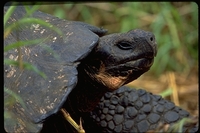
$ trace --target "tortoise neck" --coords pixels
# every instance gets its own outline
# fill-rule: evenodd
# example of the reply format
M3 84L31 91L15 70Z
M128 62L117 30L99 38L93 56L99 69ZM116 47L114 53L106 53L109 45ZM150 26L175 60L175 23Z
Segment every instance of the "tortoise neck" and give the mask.
M79 70L78 68L78 82L76 86L69 95L66 104L68 105L64 107L66 107L68 112L72 115L73 114L77 116L78 113L78 115L85 112L89 112L93 110L99 102L104 94L108 91L106 87L94 79L84 68L80 68Z

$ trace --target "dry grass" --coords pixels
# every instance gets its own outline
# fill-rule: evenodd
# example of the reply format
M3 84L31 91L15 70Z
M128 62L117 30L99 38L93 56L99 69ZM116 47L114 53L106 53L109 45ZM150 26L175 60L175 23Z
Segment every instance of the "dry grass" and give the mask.
M198 91L198 86L199 88L198 81L198 74L195 72L191 73L193 74L188 75L177 73L172 72L168 72L166 73L161 75L157 78L149 74L148 73L141 76L141 77L134 81L128 84L128 86L139 88L142 88L154 94L162 95L164 98L169 100L173 102L178 106L179 106L188 111L194 116L198 116L198 96L199 98Z

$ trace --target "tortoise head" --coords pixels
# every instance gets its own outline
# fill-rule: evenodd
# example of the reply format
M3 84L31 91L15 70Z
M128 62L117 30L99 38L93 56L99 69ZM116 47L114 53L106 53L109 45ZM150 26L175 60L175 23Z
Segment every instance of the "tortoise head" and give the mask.
M101 37L97 46L91 53L86 60L87 60L85 69L88 74L94 79L105 86L110 90L114 90L119 88L119 87L132 81L136 79L144 73L149 70L153 63L154 58L157 52L157 48L156 44L155 37L151 32L147 32L142 30L136 29L137 30L132 30L126 33L111 34Z

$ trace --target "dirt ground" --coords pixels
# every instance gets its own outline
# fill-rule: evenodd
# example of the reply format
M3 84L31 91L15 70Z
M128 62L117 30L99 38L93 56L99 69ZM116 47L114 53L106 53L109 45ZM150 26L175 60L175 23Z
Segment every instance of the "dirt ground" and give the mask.
M143 75L136 80L128 84L128 86L140 89L139 88L147 90L148 92L152 92L154 94L161 94L167 90L169 91L167 92L171 91L171 94L169 94L165 97L164 98L169 100L173 102L177 105L181 107L189 112L194 116L198 116L199 94L198 90L199 86L198 81L198 73L194 72L187 75L178 73L170 72L166 72L168 73L163 74L157 78L149 74L148 73Z

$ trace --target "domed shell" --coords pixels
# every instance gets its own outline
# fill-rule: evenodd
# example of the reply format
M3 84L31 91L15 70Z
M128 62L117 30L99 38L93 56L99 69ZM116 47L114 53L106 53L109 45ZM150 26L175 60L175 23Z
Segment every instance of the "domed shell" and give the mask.
M72 89L76 86L77 80L77 67L83 58L85 58L98 43L99 35L105 34L106 30L99 28L80 22L76 22L60 19L48 14L37 11L32 14L31 16L27 17L28 16L24 8L17 5L15 10L5 25L5 30L8 25L19 22L22 18L26 17L28 21L29 18L39 19L28 23L19 24L4 40L4 48L8 47L17 42L25 41L29 42L27 46L12 49L4 52L4 59L8 61L12 61L16 64L21 61L22 65L27 68L20 69L18 66L11 65L4 63L4 99L12 99L12 95L8 94L8 92L15 94L21 99L15 99L11 106L7 105L4 105L4 110L11 114L9 118L5 119L5 129L9 132L38 132L42 127L41 122L49 116L57 112L62 106ZM39 22L42 20L50 24L52 28L47 27ZM4 6L4 13L6 13L9 7ZM28 64L32 65L35 71L31 70ZM56 29L62 31L59 33L52 29ZM38 43L38 38L41 41Z

